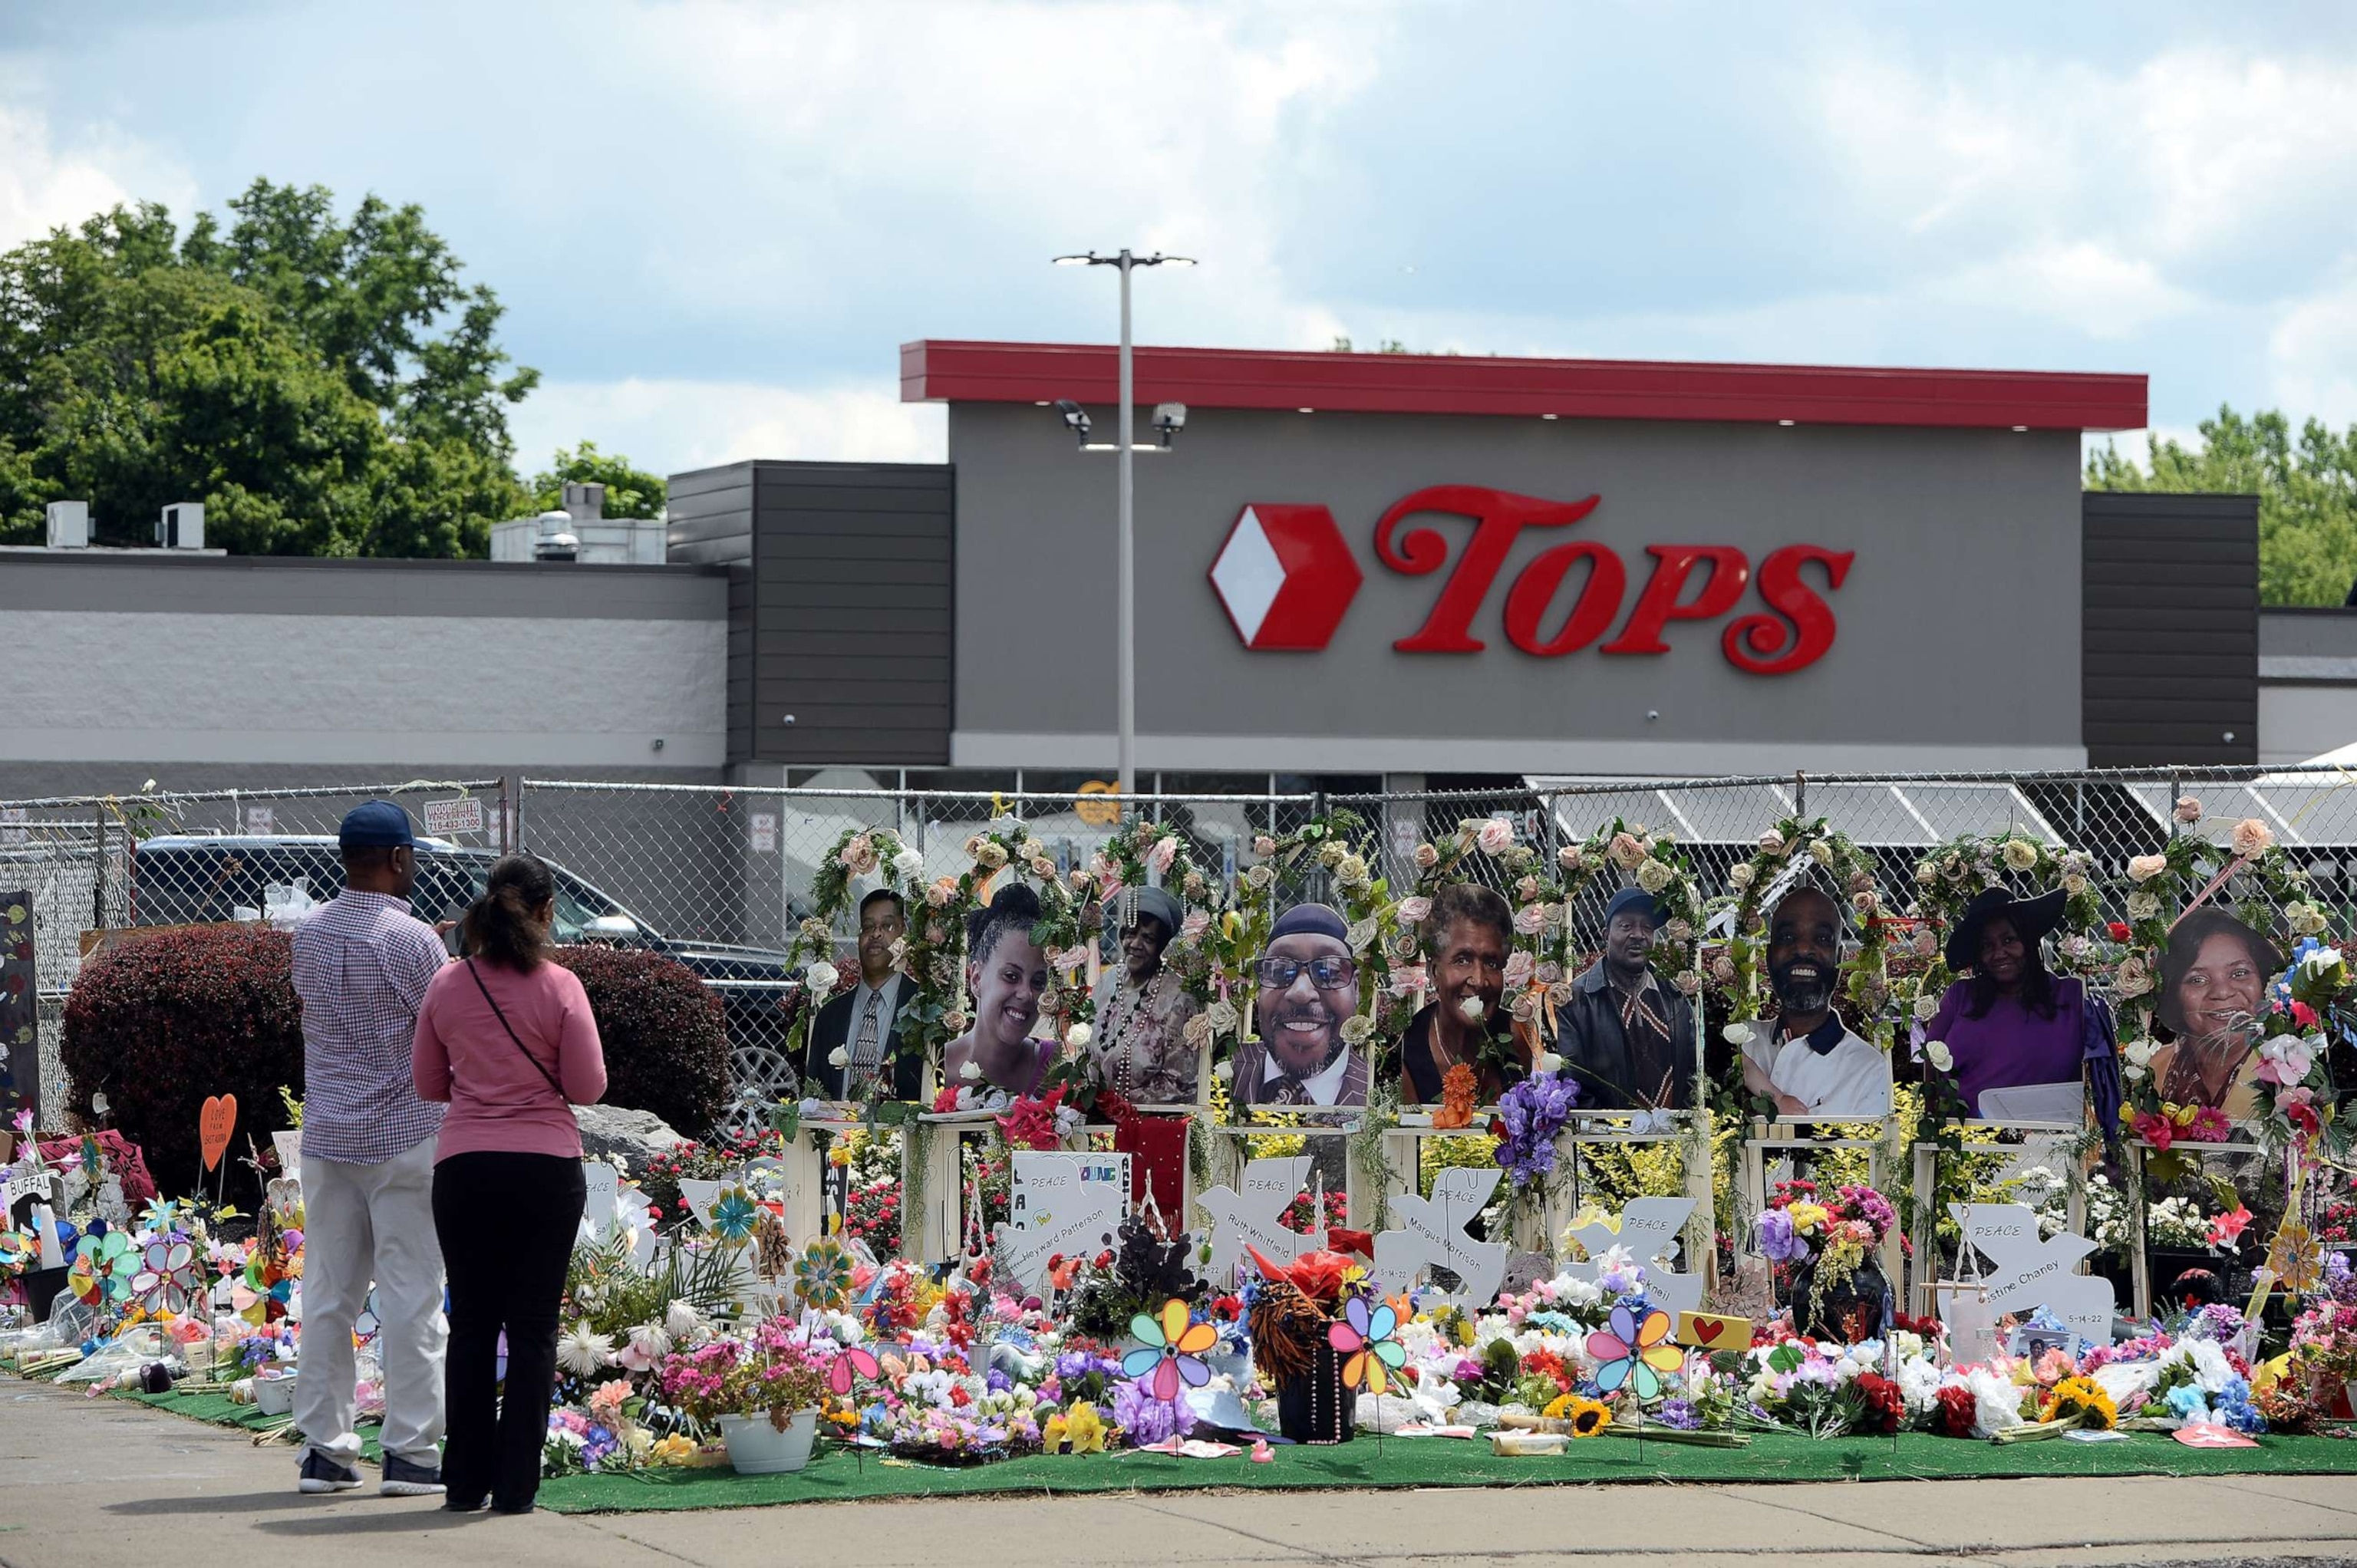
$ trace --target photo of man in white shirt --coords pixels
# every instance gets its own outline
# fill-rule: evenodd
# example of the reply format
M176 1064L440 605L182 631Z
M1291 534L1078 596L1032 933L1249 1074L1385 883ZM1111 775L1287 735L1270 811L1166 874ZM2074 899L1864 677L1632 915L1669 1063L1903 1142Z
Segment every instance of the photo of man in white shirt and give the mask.
M1889 1057L1867 1041L1849 1032L1831 1006L1840 953L1841 908L1828 894L1805 886L1786 894L1770 916L1767 965L1780 1010L1777 1019L1756 1021L1743 1049L1745 1087L1749 1092L1771 1097L1781 1115L1817 1121L1879 1119L1890 1113L1893 1080Z

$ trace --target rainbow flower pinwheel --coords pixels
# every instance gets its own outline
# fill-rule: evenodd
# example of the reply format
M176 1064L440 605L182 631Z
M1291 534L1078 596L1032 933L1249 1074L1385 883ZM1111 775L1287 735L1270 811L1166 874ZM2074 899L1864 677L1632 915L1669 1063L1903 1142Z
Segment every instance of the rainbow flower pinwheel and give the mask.
M1190 1324L1188 1303L1174 1297L1166 1302L1157 1317L1141 1314L1132 1318L1131 1334L1139 1348L1125 1353L1121 1364L1125 1376L1148 1383L1147 1390L1153 1399L1168 1403L1178 1396L1182 1385L1200 1388L1210 1382L1210 1369L1200 1357L1217 1344L1218 1331L1211 1323Z
M111 1230L102 1236L84 1235L77 1243L68 1282L77 1299L93 1307L122 1302L128 1298L138 1264L137 1255L127 1238L118 1231Z
M1348 1357L1340 1370L1344 1387L1366 1386L1378 1398L1385 1391L1391 1374L1405 1364L1406 1351L1394 1336L1399 1321L1394 1306L1381 1303L1371 1309L1365 1297L1352 1296L1345 1305L1344 1318L1329 1326L1329 1343L1334 1350Z
M1587 1353L1598 1362L1596 1374L1598 1390L1608 1396L1629 1383L1641 1400L1655 1398L1663 1390L1662 1373L1676 1371L1684 1363L1684 1350L1668 1341L1673 1324L1668 1313L1655 1308L1641 1319L1626 1303L1614 1307L1606 1327L1591 1333L1587 1343Z

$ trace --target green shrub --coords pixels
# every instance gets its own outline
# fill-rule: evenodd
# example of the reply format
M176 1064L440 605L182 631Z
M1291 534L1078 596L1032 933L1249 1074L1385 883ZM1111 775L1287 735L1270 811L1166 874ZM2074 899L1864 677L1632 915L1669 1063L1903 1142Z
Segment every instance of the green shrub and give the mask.
M660 953L596 945L560 948L554 959L581 979L598 1027L608 1077L606 1104L653 1112L689 1139L708 1138L732 1100L733 1074L721 1000L693 972Z

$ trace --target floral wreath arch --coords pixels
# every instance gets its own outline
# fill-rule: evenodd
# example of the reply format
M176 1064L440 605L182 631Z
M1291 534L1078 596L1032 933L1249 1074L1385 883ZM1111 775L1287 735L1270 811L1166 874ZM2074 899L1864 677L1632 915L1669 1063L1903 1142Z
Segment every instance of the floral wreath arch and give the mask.
M1085 867L1061 875L1043 843L1016 823L1001 822L970 838L963 848L972 864L960 875L940 877L928 886L913 909L904 966L916 990L909 1007L912 1038L938 1073L946 1047L972 1024L965 993L965 925L968 916L986 906L988 892L998 876L1010 869L1038 890L1042 909L1031 935L1047 957L1049 979L1039 1012L1060 1040L1092 1016L1092 1004L1085 980L1083 907L1078 895L1094 885Z
M1805 883L1846 902L1855 944L1838 965L1836 993L1846 1004L1854 1026L1887 1053L1894 1043L1888 965L1890 918L1886 912L1876 861L1845 833L1829 828L1825 818L1787 817L1760 836L1754 854L1727 872L1728 893L1710 901L1705 913L1731 917L1724 950L1713 959L1708 974L1713 991L1724 998L1730 1012L1726 1038L1738 1047L1762 1012L1767 937L1764 901L1771 888L1788 892Z
M836 926L866 896L854 897L856 877L877 875L883 886L907 904L924 863L920 853L906 844L891 828L850 828L840 834L819 864L812 886L813 913L800 922L789 945L783 968L789 976L799 974L803 983L806 1004L795 1009L787 1029L784 1050L790 1059L800 1057L818 1010L843 983L839 965L833 956Z
M2164 953L2173 928L2198 908L2218 907L2257 931L2293 938L2284 975L2272 976L2260 1027L2255 1090L2260 1111L2258 1136L2271 1149L2319 1144L2336 1154L2349 1148L2352 1130L2339 1118L2339 1098L2349 1085L2336 1082L2330 1058L2357 1026L2350 968L2339 946L2327 944L2329 913L2311 895L2309 873L2290 860L2264 822L2250 818L2235 823L2222 845L2194 832L2172 836L2158 854L2135 857L2126 864L2129 941L2110 974L2110 989L2118 1016L2121 1066L2126 1099L2121 1118L2134 1133L2161 1150L2179 1141L2224 1141L2232 1129L2222 1113L2164 1102L2152 1063L2161 1047L2153 1039ZM2200 822L2199 803L2189 800L2178 805L2178 821L2190 824Z
M2053 972L2094 983L2108 978L2115 951L2093 875L2092 856L2081 849L2061 848L2015 833L1961 836L1922 855L1912 872L1917 894L1908 914L1916 924L1910 947L1920 962L1892 980L1894 1000L1918 1023L1929 1022L1937 1011L1939 999L1957 975L1944 961L1944 941L1973 898L1992 887L2002 887L2018 897L2033 897L2059 887L2065 893L2065 907L2055 934Z

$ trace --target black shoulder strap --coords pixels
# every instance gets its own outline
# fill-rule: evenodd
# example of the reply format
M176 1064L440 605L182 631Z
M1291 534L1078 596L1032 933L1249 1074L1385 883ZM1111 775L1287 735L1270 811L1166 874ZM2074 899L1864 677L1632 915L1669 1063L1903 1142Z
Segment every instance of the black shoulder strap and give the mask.
M562 1101L569 1101L557 1078L532 1053L508 1022L471 957L465 961L466 965L502 1027L521 1053L541 1074Z

